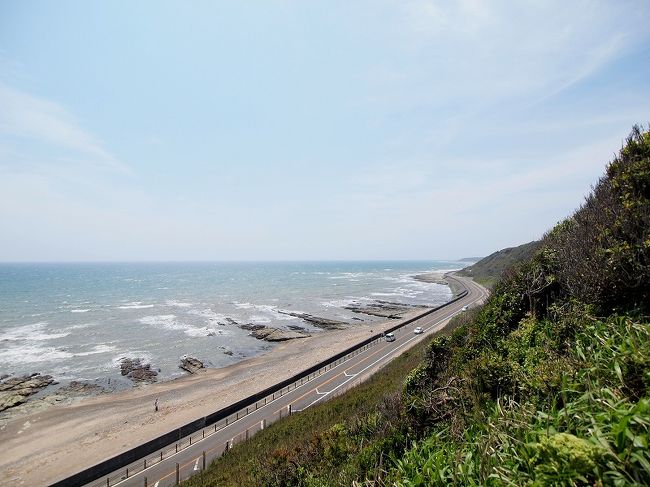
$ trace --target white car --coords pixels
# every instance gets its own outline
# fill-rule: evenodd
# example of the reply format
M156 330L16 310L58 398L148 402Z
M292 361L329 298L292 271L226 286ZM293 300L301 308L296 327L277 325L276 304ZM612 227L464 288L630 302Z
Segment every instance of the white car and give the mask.
M468 310L468 306L466 305L462 307L461 311L464 312Z
M414 334L422 334L423 332L423 331L422 327L419 327L419 326L414 329Z
M390 342L395 341L395 335L391 332L385 334L385 340L386 342Z

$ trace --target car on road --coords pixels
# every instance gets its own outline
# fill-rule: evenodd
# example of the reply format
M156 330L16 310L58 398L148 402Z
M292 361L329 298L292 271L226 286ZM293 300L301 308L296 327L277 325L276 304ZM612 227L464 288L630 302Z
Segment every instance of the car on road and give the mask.
M460 310L464 312L468 310L468 305L466 305L462 307L463 308Z
M390 342L395 341L395 335L391 332L385 334L385 340L386 342Z
M414 329L414 334L422 334L423 332L423 331L422 327L419 326Z

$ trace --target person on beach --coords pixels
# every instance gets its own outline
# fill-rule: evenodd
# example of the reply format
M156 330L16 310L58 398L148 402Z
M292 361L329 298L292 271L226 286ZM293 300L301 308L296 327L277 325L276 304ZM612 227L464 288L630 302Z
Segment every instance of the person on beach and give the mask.
M157 398L156 397L154 404L155 413L156 411L157 413L159 409L158 404L159 399Z

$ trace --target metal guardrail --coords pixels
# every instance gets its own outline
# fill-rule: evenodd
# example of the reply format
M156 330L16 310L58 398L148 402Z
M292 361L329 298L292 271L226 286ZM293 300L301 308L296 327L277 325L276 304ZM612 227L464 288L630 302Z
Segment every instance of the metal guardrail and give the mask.
M110 487L172 456L200 440L218 432L233 423L298 387L383 341L383 334L396 331L416 321L465 297L469 293L466 289L450 301L404 321L353 346L277 384L208 415L109 459L53 484L49 487L64 487L88 485L90 487ZM216 458L235 444L243 441L240 437L247 439L260 429L253 431L247 430L223 445L223 450L216 452L214 448L203 453L204 462ZM278 418L271 416L263 421L268 424L282 417L282 410ZM347 386L336 392L336 396L348 390L351 386ZM181 466L176 473L180 475Z

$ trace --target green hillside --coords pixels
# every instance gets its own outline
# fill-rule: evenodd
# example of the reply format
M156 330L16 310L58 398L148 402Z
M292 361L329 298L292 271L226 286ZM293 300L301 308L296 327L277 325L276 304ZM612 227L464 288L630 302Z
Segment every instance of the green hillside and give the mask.
M556 486L597 485L633 486L650 485L650 319L650 132L635 127L626 143L579 210L545 234L530 257L505 272L485 306L464 314L453 323L453 332L435 338L420 352L422 359L395 389L395 378L407 373L404 360L384 368L392 383L382 393L362 387L305 414L297 439L280 443L272 431L283 431L288 423L278 422L229 454L187 485L265 485L269 486L384 485L425 486L433 485ZM338 410L338 420L327 413Z
M534 241L515 247L508 248L495 252L458 272L462 276L472 277L476 281L485 286L491 288L497 283L503 273L515 264L519 262L531 258L540 243L539 241Z

